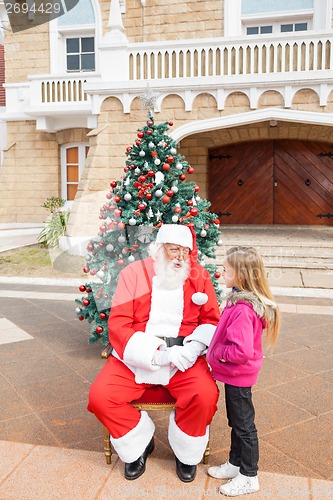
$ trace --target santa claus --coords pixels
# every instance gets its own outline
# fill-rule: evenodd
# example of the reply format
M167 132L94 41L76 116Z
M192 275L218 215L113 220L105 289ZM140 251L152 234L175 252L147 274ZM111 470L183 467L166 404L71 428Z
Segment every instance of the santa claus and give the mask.
M154 424L147 412L137 410L129 403L140 398L150 385L161 385L167 388L176 401L176 411L170 414L168 440L175 455L177 476L184 482L190 482L195 478L197 465L201 460L208 441L208 427L217 408L218 390L203 356L207 349L219 319L219 310L215 291L207 270L197 263L197 251L194 232L186 225L168 224L160 226L155 242L150 245L150 257L130 264L120 273L119 281L113 301L108 323L110 342L114 348L111 356L90 388L88 408L109 430L112 444L120 459L125 462L125 479L133 480L144 474L147 457L154 449Z

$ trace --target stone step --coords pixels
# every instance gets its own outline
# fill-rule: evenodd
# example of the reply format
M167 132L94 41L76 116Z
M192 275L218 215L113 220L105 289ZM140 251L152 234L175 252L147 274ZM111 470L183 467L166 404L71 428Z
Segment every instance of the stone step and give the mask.
M300 287L333 288L333 227L321 226L225 226L220 228L222 244L216 248L216 258L215 263L220 271L224 256L226 251L233 246L254 246L263 257L270 285L280 287Z

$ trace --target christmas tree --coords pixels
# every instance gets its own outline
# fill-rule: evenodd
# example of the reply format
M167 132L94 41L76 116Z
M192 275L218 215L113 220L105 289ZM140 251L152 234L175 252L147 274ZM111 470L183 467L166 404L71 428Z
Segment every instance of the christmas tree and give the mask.
M92 325L89 343L100 341L104 345L108 344L107 322L110 310L110 305L116 288L119 274L124 267L134 261L148 256L148 246L155 239L157 231L161 224L185 224L193 227L197 236L198 260L210 273L218 299L221 293L217 280L221 276L214 264L205 262L204 258L215 259L215 246L221 244L219 226L220 222L215 214L209 212L210 202L199 197L199 186L194 182L188 182L186 178L195 172L184 157L177 153L177 144L167 133L172 122L156 124L152 113L149 109L146 125L138 131L135 143L126 149L127 160L122 179L110 182L111 190L106 196L107 201L100 211L101 225L97 236L90 241L87 247L86 264L84 272L98 278L98 282L94 280L78 287L85 295L75 301L78 305L76 312L79 320L87 319Z

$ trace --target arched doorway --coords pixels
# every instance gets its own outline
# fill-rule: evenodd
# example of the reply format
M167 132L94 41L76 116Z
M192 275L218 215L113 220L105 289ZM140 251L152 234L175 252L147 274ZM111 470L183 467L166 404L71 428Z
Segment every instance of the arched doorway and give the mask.
M209 150L209 197L214 213L221 213L221 223L226 224L281 224L304 225L333 225L333 144L287 140L266 140L235 144Z

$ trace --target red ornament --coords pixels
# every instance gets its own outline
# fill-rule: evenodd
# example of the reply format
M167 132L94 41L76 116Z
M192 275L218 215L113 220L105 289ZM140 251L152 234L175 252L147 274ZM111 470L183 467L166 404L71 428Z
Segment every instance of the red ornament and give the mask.
M89 242L91 243L88 243L87 248L88 251L92 251L94 248L94 247L93 243Z
M85 285L81 285L80 284L79 289L81 292L85 292L86 290L86 289Z
M193 174L194 172L194 168L193 167L189 167L187 170L187 171L189 174Z
M83 322L84 318L83 316L79 316L78 318L81 322L82 320Z
M106 319L106 313L102 312L101 312L99 316L101 317L99 318L103 320Z
M190 214L193 216L197 216L199 212L197 208L193 207L192 209L191 207Z
M214 224L219 225L220 224L220 220L219 219L215 219L214 222Z
M186 178L185 174L181 174L179 177L180 180L184 181Z
M86 290L87 293L91 293L92 291L93 290L87 287Z
M93 276L98 272L95 270L90 270L90 274Z
M145 210L146 206L146 204L144 203L139 203L138 208L138 209L142 211L143 210Z
M153 121L149 120L147 123L148 126L151 127L153 126Z
M142 174L139 178L139 180L142 184L143 183L147 180L147 177L143 175Z
M123 259L119 259L118 261L118 265L120 266L124 264L124 260Z
M126 151L127 153L131 151L132 147L133 146L128 146L126 149Z
M118 225L118 229L124 229L125 228L125 224L123 222L119 222Z
M88 273L89 271L89 267L85 266L83 269L84 274L85 273Z
M167 196L171 197L175 194L174 193L171 189L169 190L167 190L166 193Z
M111 191L110 193L107 193L106 196L107 199L111 199L112 195Z
M194 188L195 193L196 192L199 192L200 188L200 187L196 185Z
M209 229L209 225L207 224L205 224L204 227L204 229Z
M99 228L102 233L106 231L106 227L104 226L100 226L100 228Z
M170 202L170 197L166 196L163 196L162 198L162 202L165 203L165 204Z
M111 222L108 224L108 228L111 230L115 229L114 228L114 224L115 223Z
M118 185L117 184L115 181L112 181L110 184L111 187L114 188Z
M102 326L97 326L95 331L96 331L97 334L101 334L104 330Z
M174 213L181 213L182 211L183 210L179 207L175 207L174 209Z
M220 272L216 272L214 276L215 276L216 279L219 279L221 275L221 273Z
M153 196L152 195L151 193L147 193L146 195L146 199L149 200L151 200Z
M90 300L86 298L84 299L83 299L82 303L85 307L89 306L90 302Z
M108 300L108 298L109 298L107 294L104 294L103 297L104 300Z
M119 208L118 208L114 210L114 214L116 217L120 217L122 214L122 210Z
M166 171L170 169L170 165L168 163L164 163L162 167L164 171L165 170Z
M188 200L187 203L188 206L192 206L193 205L193 201L192 200Z
M148 129L146 133L148 134L146 135L152 135L152 130Z
M141 143L141 140L137 139L139 140L136 140L136 144L138 147Z
M140 138L140 139L144 137L144 133L141 131L137 133L138 138Z
M147 173L148 176L151 177L155 176L155 172L153 170L149 170Z
M173 163L174 161L174 157L172 156L168 156L167 159L168 164L169 163Z
M126 166L124 169L125 174L128 170L128 167Z
M154 150L151 154L152 157L158 156L158 153L155 151Z
M169 123L169 126L173 126L173 122L171 120Z
M116 195L113 200L114 200L115 203L119 203L121 199L119 195Z

